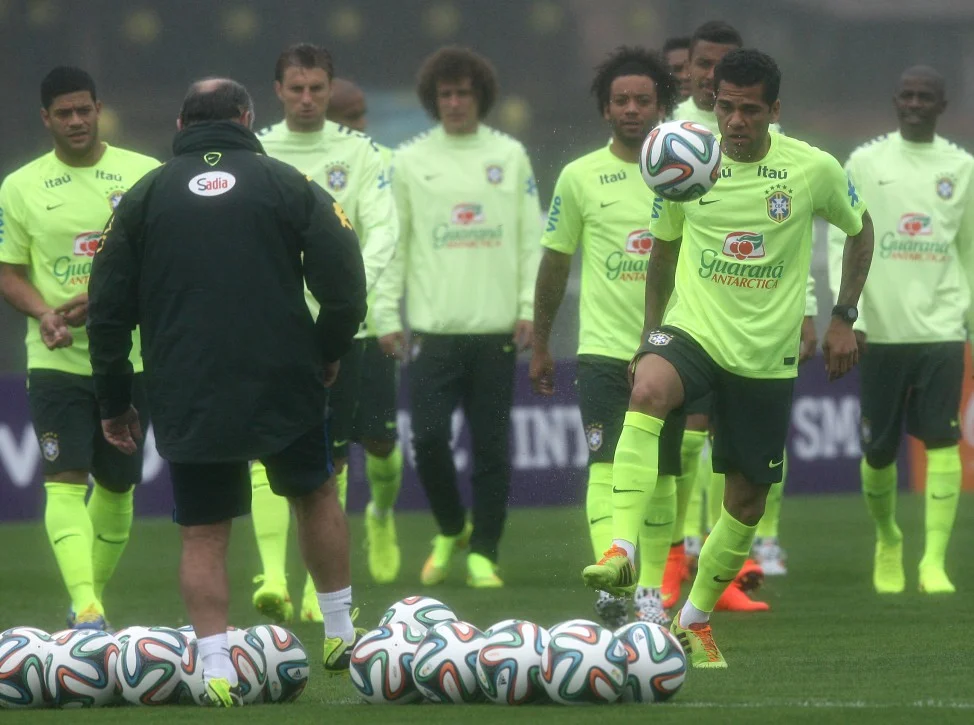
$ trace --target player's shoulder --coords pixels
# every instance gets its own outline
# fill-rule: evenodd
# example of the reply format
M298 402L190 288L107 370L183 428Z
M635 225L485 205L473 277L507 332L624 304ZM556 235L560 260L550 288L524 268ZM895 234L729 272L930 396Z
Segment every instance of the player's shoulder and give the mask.
M326 122L324 131L330 142L339 144L365 154L380 154L378 144L367 134L347 126L331 122Z
M849 161L867 159L881 154L890 149L892 143L893 137L890 133L884 133L874 137L859 145L849 154Z
M2 188L6 191L16 190L21 193L26 193L34 188L43 189L45 181L61 175L61 168L52 150L26 163L8 174L2 181Z
M598 178L597 174L604 171L607 164L611 159L607 156L605 148L599 148L586 153L571 160L563 166L559 176L560 181L571 181L577 183L583 183L590 178L594 180Z
M256 134L262 143L266 143L268 140L275 141L285 127L285 121L283 120L276 123L265 127L256 132Z
M503 149L516 154L527 155L527 151L522 142L510 135L493 127L482 124L482 129L492 147Z
M941 136L937 135L934 140L935 145L938 152L945 156L954 158L959 160L966 165L974 164L974 156L963 147L953 141Z
M393 149L393 155L396 162L397 170L402 167L408 164L411 160L425 156L432 148L435 144L432 129L427 129L403 141Z
M814 170L840 165L839 161L829 152L806 141L789 136L775 134L777 149L778 160L785 163L795 164L804 169L806 173Z
M137 151L115 146L108 146L107 151L111 155L113 163L117 162L128 166L145 169L146 171L160 166L160 161L155 158Z

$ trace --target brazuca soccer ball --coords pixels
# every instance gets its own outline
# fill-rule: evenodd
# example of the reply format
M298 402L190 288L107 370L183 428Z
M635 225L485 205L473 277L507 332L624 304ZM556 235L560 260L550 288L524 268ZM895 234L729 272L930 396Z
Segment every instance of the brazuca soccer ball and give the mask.
M639 157L640 171L645 182L657 195L669 201L684 202L693 201L703 196L714 186L720 176L721 156L718 140L707 128L689 121L671 121L662 124L653 129L644 141Z

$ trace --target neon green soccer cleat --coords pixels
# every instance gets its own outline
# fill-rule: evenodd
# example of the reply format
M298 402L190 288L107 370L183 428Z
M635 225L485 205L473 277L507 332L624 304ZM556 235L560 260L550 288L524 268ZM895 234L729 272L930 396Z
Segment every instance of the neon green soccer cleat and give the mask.
M253 597L253 605L260 614L270 619L277 624L289 622L294 615L294 608L287 591L286 582L272 582L266 581L262 574L253 579L255 584L260 584Z
M956 588L949 579L944 569L939 566L929 565L925 565L921 562L919 569L919 590L924 593L931 594L951 594L956 592Z
M902 593L905 588L905 575L902 561L903 555L902 539L894 544L887 544L877 539L875 551L873 582L876 592L882 594L893 594Z
M340 637L326 638L324 643L323 660L326 673L333 676L347 675L352 651L367 630L360 628L355 628L355 640L351 643L347 643Z
M391 511L381 518L376 516L374 504L370 502L365 510L366 547L368 554L368 567L373 580L377 583L390 583L395 581L398 576L401 562L394 517Z
M694 669L727 669L727 663L714 641L710 625L701 623L693 624L686 628L681 627L679 623L680 617L678 612L673 618L670 628L671 633L675 635L682 647L689 663Z
M504 586L504 582L500 578L497 573L497 567L491 560L481 554L471 553L467 557L467 585L473 588L500 588Z
M243 705L239 685L231 685L227 679L223 678L211 678L206 681L205 688L201 704L207 707L223 708L238 707Z
M593 589L603 591L611 595L619 597L630 597L635 590L636 586L636 575L635 568L624 550L620 547L614 545L605 552L598 564L588 566L583 571L583 578L585 585Z
M456 551L467 548L473 531L472 524L468 521L459 535L453 536L436 535L433 540L433 550L424 564L421 574L421 583L425 586L433 586L443 583L448 576L451 558Z

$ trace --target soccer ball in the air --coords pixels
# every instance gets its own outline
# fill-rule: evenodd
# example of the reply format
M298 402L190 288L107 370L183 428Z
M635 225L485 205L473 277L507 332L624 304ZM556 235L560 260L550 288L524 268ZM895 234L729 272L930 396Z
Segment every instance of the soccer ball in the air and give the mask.
M265 689L265 701L275 703L291 702L299 697L307 685L309 674L309 662L307 653L301 642L290 631L275 625L259 625L251 628L249 632L260 644L266 660L267 674Z
M424 637L424 633L401 622L391 622L367 633L360 638L351 655L349 673L352 683L366 702L372 704L407 704L419 700L421 696L413 680L413 664L417 649Z
M581 624L565 624L551 631L551 638L541 657L541 679L548 696L556 702L562 704L609 703L616 701L620 696L626 681L627 671L626 652L621 642L612 632L597 625Z
M519 705L546 700L547 696L540 679L541 656L548 644L550 637L546 630L530 622L519 621L494 631L482 645L478 657L476 669L478 681L484 694L490 701L501 704Z
M116 667L116 673L122 696L128 703L153 706L179 703L184 697L184 686L181 676L181 661L187 644L184 638L178 631L165 627L152 627L130 631L121 646Z
M54 707L67 708L94 707L108 705L114 701L117 693L116 662L119 652L119 645L114 636L102 631L86 629L82 630L67 630L54 634L46 656L44 670L45 684Z
M44 685L44 663L51 641L49 635L44 631L29 627L15 627L0 633L0 709L38 708L45 706Z
M478 684L476 666L480 648L485 640L481 631L469 623L454 621L439 624L428 631L419 646L413 663L413 680L424 697L432 702L461 704L482 700L484 696Z
M655 623L635 622L623 626L614 633L625 649L627 662L627 677L621 700L627 702L662 702L672 697L682 686L686 676L687 662L681 645L669 631Z
M667 200L679 202L693 201L703 196L714 186L720 175L721 155L718 140L707 128L689 121L671 121L662 124L653 129L644 141L639 157L639 167L645 183L658 195Z
M379 622L380 626L396 622L402 622L410 627L424 632L428 629L442 622L459 620L456 614L445 604L434 598L421 596L409 596L395 603L388 608Z

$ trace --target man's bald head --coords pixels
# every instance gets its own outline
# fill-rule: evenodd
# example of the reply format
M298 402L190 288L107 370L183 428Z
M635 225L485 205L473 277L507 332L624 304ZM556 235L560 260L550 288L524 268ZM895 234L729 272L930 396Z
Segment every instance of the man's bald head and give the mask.
M326 116L329 121L341 124L359 131L364 131L367 124L366 118L367 108L364 94L360 88L352 82L341 78L336 78L332 81L331 92Z
M188 89L179 114L179 124L182 129L196 123L215 121L234 121L249 127L253 124L254 112L253 101L246 88L241 84L229 78L205 78L193 82Z
M893 99L899 123L899 129L902 137L908 141L920 143L930 143L934 138L939 117L947 107L944 78L938 71L931 67L923 65L916 65L907 69L902 73Z
M943 75L933 68L925 65L915 65L905 70L901 75L899 82L901 88L907 81L920 81L928 85L939 93L941 98L945 98L945 81Z

